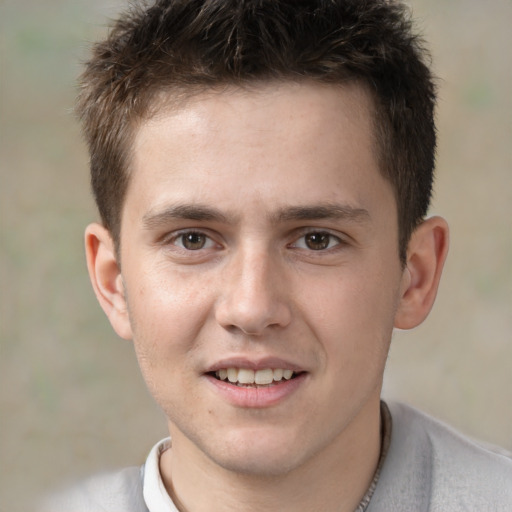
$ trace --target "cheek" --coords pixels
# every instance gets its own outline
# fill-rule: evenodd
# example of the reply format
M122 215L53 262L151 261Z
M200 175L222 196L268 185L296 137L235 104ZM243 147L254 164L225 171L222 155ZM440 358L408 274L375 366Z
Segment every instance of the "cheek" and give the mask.
M155 272L147 272L137 275L133 273L131 281L126 283L126 293L130 320L132 328L135 347L142 365L153 361L155 366L168 360L176 361L184 357L192 348L200 330L210 313L210 300L204 285L200 286L200 280L194 277L183 279L176 273L172 274L164 269L160 269Z
M317 333L318 338L322 340L328 357L340 360L348 366L355 361L365 359L369 362L386 357L392 332L398 294L398 284L393 280L374 273L361 271L331 279L326 282L322 292L310 293L304 306L311 324Z
M195 374L195 368L192 363L194 350L197 346L197 340L205 315L203 306L205 299L197 289L174 286L166 279L146 279L140 279L139 284L128 289L128 302L130 319L132 326L134 347L140 369L150 393L169 418L179 402L183 389L190 389L186 379Z

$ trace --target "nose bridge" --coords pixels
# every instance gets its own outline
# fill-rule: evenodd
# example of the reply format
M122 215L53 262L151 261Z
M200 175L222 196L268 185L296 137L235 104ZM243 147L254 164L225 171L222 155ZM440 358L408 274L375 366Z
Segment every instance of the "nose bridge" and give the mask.
M275 292L271 275L274 269L269 252L264 250L252 251L250 249L245 251L240 263L238 288L239 286L240 294L238 298L241 305L245 304L254 311L259 308L264 309L270 306L275 298Z
M280 271L278 257L268 248L256 243L248 244L236 251L227 270L226 279L223 283L222 300L218 307L217 315L219 323L228 328L236 328L247 334L259 335L269 326L286 326L290 319L289 307L286 301L285 291L279 287L279 275Z

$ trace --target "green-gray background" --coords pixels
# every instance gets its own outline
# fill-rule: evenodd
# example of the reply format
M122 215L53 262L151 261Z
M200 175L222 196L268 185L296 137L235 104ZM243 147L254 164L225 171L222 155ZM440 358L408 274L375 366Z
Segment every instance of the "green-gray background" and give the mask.
M0 510L21 511L30 509L30 501L45 489L102 469L141 463L152 444L165 434L165 421L147 394L137 370L130 343L116 338L96 303L86 276L82 245L83 227L96 216L88 188L87 159L73 115L74 82L88 41L103 35L106 17L112 17L124 2L92 0L4 0L1 4L0 173L1 213ZM396 333L385 380L385 396L406 400L446 420L468 434L512 449L512 157L511 0L412 0L413 10L432 48L436 73L440 76L438 177L433 212L445 215L452 227L451 251L436 306L424 325L412 332Z

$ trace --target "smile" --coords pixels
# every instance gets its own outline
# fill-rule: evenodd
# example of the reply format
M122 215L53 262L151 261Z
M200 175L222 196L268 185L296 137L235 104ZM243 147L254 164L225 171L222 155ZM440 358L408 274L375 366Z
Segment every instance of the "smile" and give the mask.
M308 372L298 368L290 368L287 363L277 360L273 362L267 361L252 362L244 361L237 362L232 360L220 364L205 374L212 388L216 393L233 406L245 409L274 407L281 403L294 394L308 382ZM255 368L248 368L249 364L254 364ZM285 363L288 367L283 367Z
M258 370L243 368L230 367L217 370L214 373L215 378L222 381L227 381L232 384L242 387L249 387L270 386L283 380L289 380L294 378L297 374L293 371L289 369L275 369L269 368Z

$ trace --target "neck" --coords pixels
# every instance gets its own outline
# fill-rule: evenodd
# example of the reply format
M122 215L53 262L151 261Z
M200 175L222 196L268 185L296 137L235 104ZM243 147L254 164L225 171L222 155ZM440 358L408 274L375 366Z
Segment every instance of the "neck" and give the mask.
M379 459L381 438L380 431L380 407L378 402L372 407L365 408L337 438L320 452L300 466L284 474L278 475L248 475L236 473L222 468L197 449L193 443L178 432L173 431L173 448L161 454L160 469L165 486L180 512L205 512L215 510L222 512L241 511L250 512L268 509L286 512L316 511L329 512L351 512L356 509L371 483Z
M278 475L249 475L232 472L219 466L199 450L188 438L173 430L173 447L162 455L160 462L160 471L167 490L180 512L205 512L215 510L220 512L241 511L248 512L266 510L279 510L283 512L319 511L326 512L354 511L369 487L379 460L381 438L380 433L380 406L377 402L373 407L365 408L337 438L320 452L300 466L284 474Z

